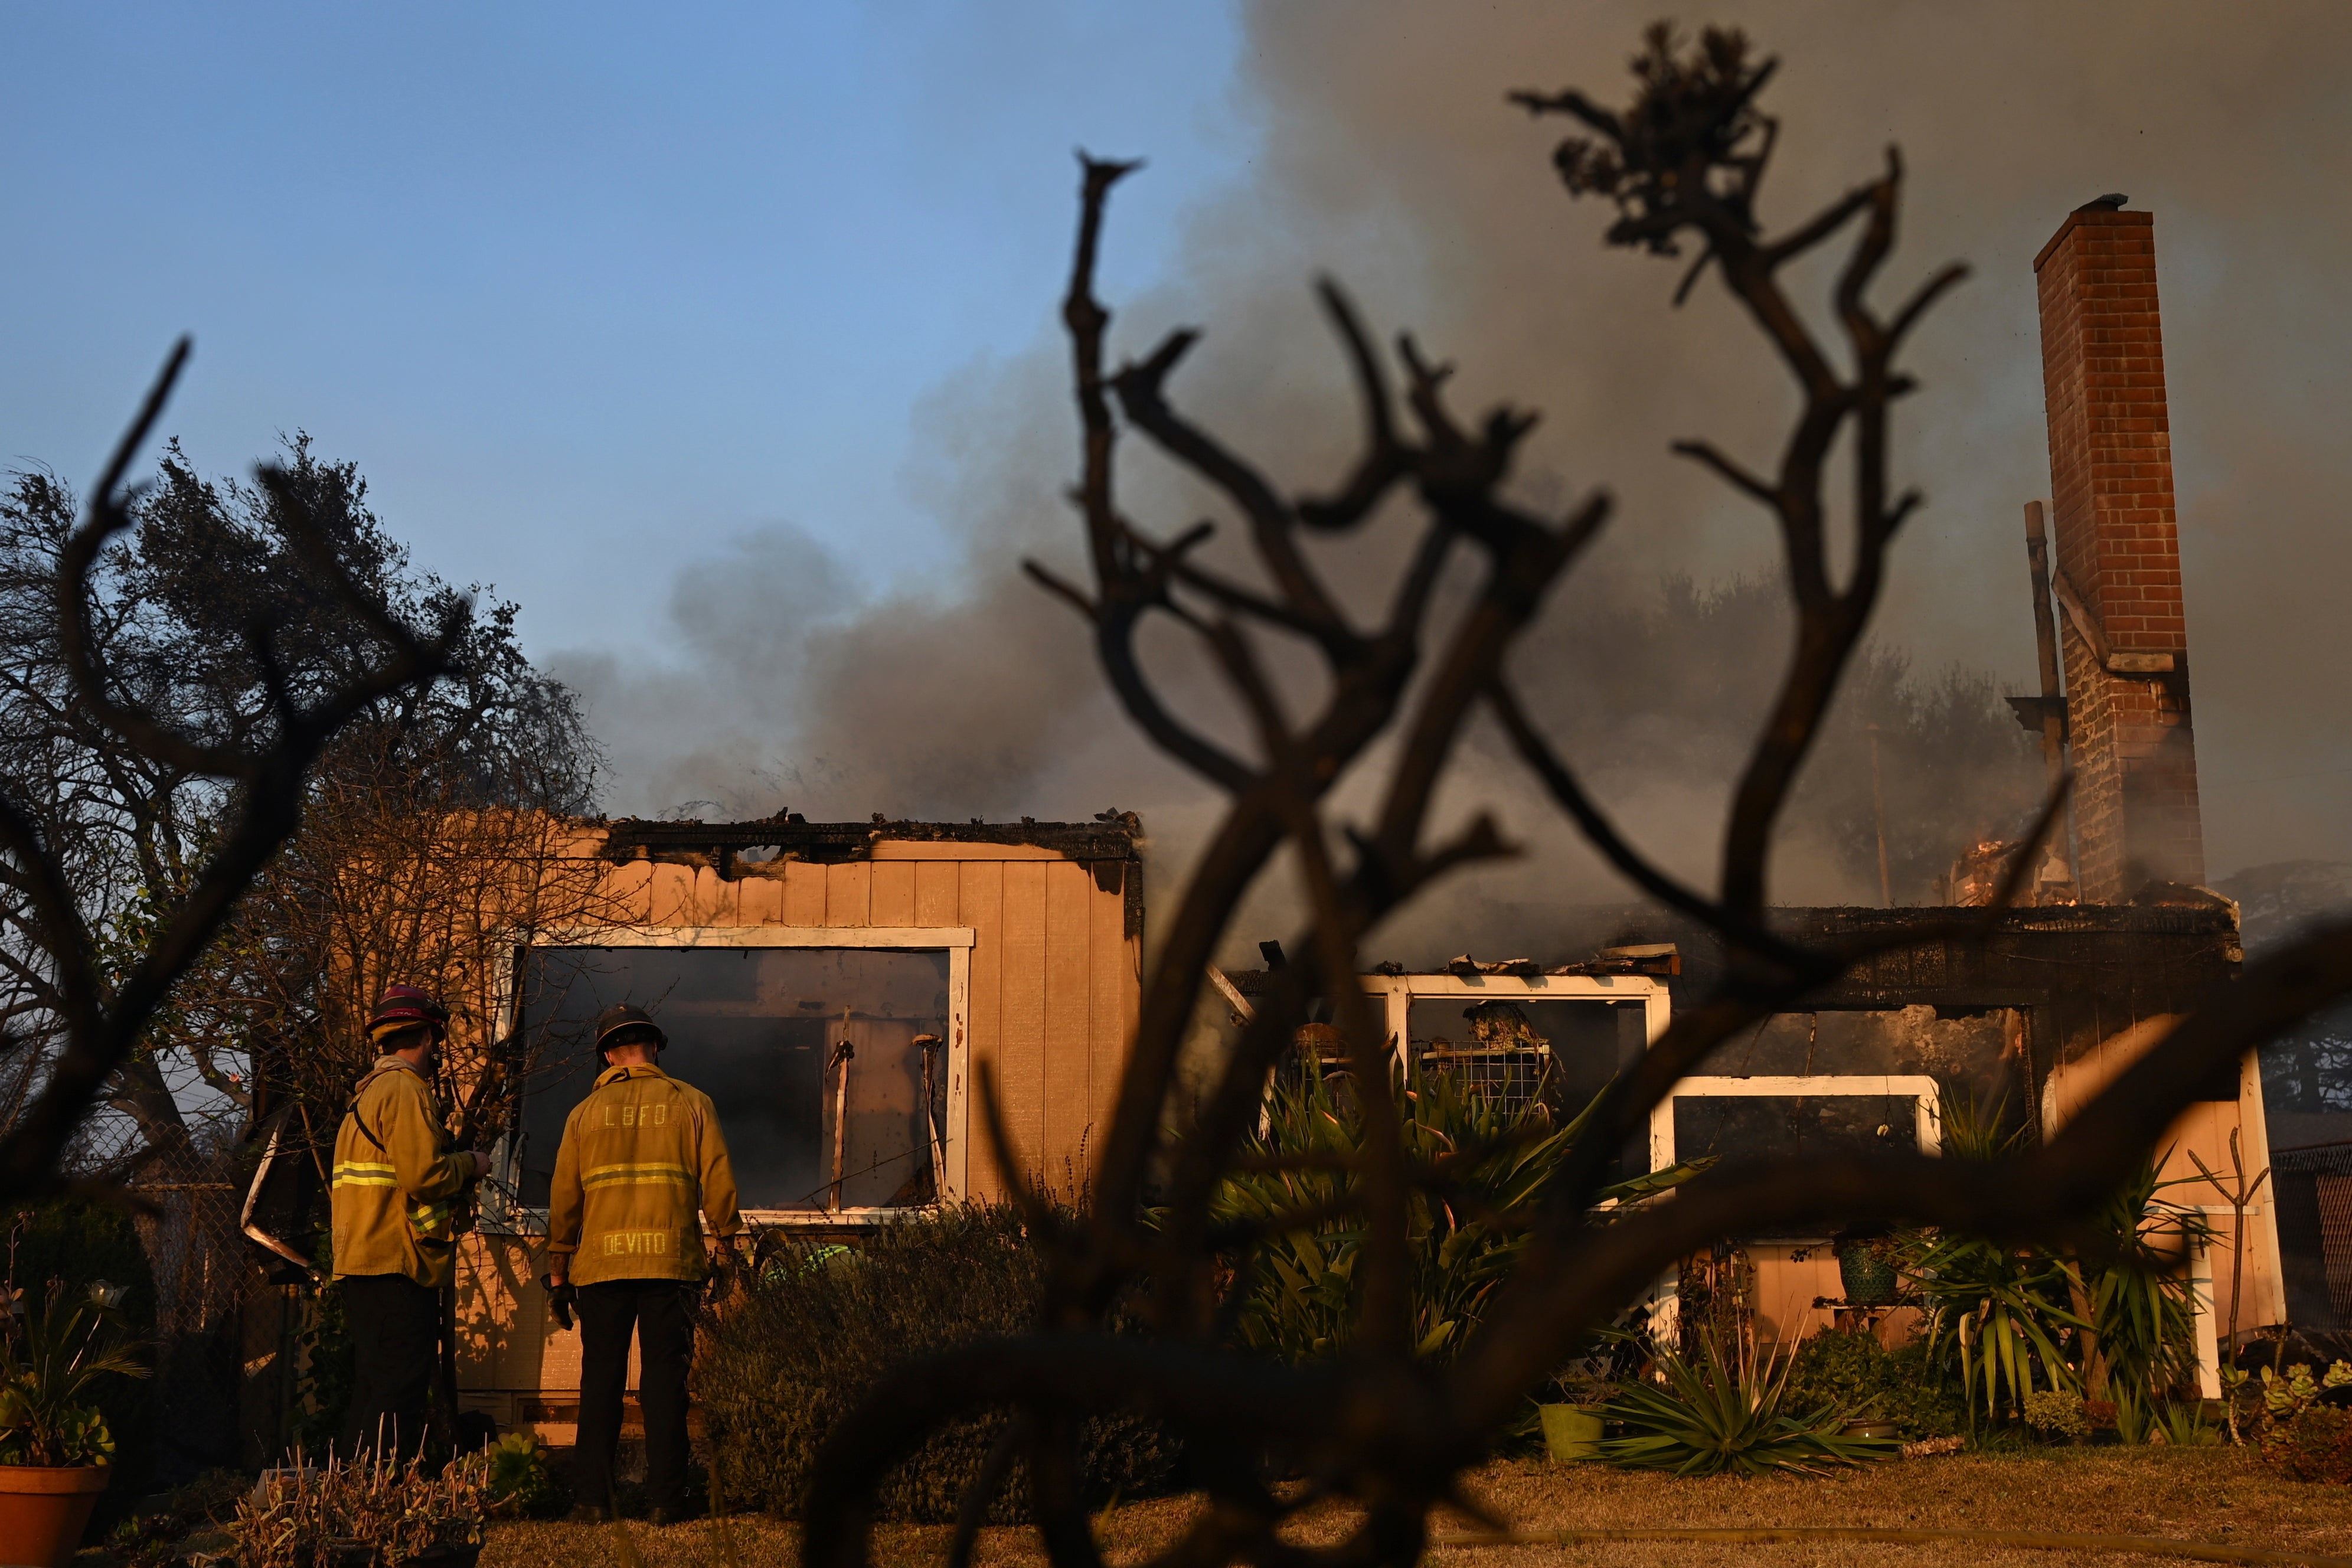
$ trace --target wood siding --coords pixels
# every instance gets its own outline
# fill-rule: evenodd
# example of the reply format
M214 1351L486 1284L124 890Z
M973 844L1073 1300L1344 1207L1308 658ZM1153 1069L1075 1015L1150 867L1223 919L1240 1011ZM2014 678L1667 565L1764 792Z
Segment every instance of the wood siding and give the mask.
M825 865L798 861L744 868L730 880L710 866L638 861L614 866L607 885L631 922L660 927L970 928L969 1038L963 1071L995 1075L1014 1164L1071 1198L1087 1184L1139 1007L1141 938L1129 921L1127 879L1139 874L1133 863L1078 861L1027 846L884 842L869 859ZM578 1337L556 1330L548 1317L535 1246L520 1238L470 1236L461 1245L459 1265L459 1383L465 1404L560 1443L571 1440L567 1417L578 1379ZM970 1195L986 1200L1005 1195L977 1092L963 1095L964 1124L949 1130L967 1149Z

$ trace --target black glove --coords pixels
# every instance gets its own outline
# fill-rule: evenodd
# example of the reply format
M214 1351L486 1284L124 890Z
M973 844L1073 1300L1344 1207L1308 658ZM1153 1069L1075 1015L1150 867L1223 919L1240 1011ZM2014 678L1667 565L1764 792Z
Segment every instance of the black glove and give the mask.
M574 1308L577 1299L577 1288L567 1280L562 1283L547 1282L550 1310L561 1328L565 1331L574 1330L576 1323Z

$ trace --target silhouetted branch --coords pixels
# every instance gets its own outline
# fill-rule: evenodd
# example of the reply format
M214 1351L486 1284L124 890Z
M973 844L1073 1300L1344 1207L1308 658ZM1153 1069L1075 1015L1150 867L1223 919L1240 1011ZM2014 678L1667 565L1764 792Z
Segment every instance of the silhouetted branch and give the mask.
M2017 897L2066 796L2062 779L1988 910L1812 946L1772 931L1766 882L1773 830L1883 588L1886 550L1919 497L1889 492L1888 411L1914 384L1892 362L1902 339L1965 270L1943 268L1885 321L1866 296L1894 249L1902 190L1901 161L1777 238L1763 234L1753 207L1778 132L1755 99L1773 73L1738 34L1709 29L1690 50L1664 25L1647 34L1634 103L1606 110L1580 93L1512 95L1534 113L1566 113L1586 130L1554 155L1569 191L1615 202L1610 241L1665 256L1691 237L1713 272L1796 380L1801 400L1769 478L1701 440L1677 444L1773 516L1797 626L1790 657L1735 787L1711 895L1669 874L1617 829L1505 680L1504 660L1610 513L1597 494L1556 521L1529 514L1504 493L1532 416L1502 406L1465 423L1445 405L1450 367L1399 336L1400 392L1348 298L1327 280L1318 289L1352 375L1362 447L1328 500L1286 498L1263 458L1246 457L1177 409L1170 382L1197 333L1171 333L1149 359L1106 377L1100 357L1110 314L1092 294L1108 193L1130 165L1087 162L1066 307L1086 457L1076 494L1097 579L1090 593L1032 570L1090 620L1110 686L1147 734L1231 796L1161 938L1093 1184L1094 1207L1072 1226L1016 1174L1015 1199L1034 1215L1048 1275L1039 1332L950 1352L900 1370L831 1433L814 1482L805 1547L811 1568L863 1568L875 1479L943 1422L991 1406L1020 1411L1045 1548L1058 1568L1098 1568L1076 1475L1078 1423L1115 1409L1145 1409L1182 1436L1203 1510L1152 1568L1404 1568L1423 1549L1431 1508L1464 1505L1457 1482L1528 1392L1678 1257L1726 1237L1825 1219L1934 1224L2013 1239L2063 1236L2086 1220L2193 1094L2200 1077L2352 985L2352 926L2320 933L2215 994L2040 1149L1959 1169L1923 1156L1718 1165L1653 1202L1596 1214L1610 1156L1719 1046L1888 948L1983 932ZM1442 876L1514 851L1487 816L1433 843L1431 816L1465 725L1483 701L1569 819L1622 877L1721 937L1727 968L1602 1094L1535 1205L1478 1220L1525 1234L1522 1258L1450 1366L1412 1355L1401 1236L1414 1191L1454 1198L1475 1150L1421 1164L1405 1158L1389 1085L1397 1043L1371 1015L1355 957L1363 936ZM1235 1315L1254 1289L1260 1241L1360 1214L1368 1239L1351 1339L1331 1361L1286 1366L1229 1348ZM1175 1071L1204 974L1238 910L1286 847L1309 915L1287 949L1306 960L1267 972L1233 1045L1178 1117ZM1346 1047L1367 1140L1356 1157L1264 1150L1253 1142L1270 1075L1316 1001L1328 1007ZM1119 510L1114 466L1121 417L1240 514L1262 584L1194 563L1206 524L1157 544ZM1176 721L1134 652L1140 625L1163 614L1215 659L1257 744L1249 762ZM1378 626L1349 626L1307 561L1301 531L1344 544L1392 497L1417 510L1419 531ZM1361 1517L1340 1542L1306 1547L1276 1533L1298 1499L1270 1496L1257 1458L1273 1450L1312 1477L1301 1496L1347 1498ZM1336 1192L1258 1218L1216 1218L1217 1195L1231 1176L1263 1171L1332 1171ZM1836 346L1818 339L1781 286L1782 268L1845 237L1831 294ZM1268 631L1305 642L1319 699L1295 714L1260 650ZM1852 560L1831 561L1826 490L1835 470L1854 498ZM1333 821L1328 794L1353 769L1369 801L1361 823ZM1465 557L1476 583L1441 603L1436 583ZM1135 1307L1144 1332L1107 1331L1115 1301Z

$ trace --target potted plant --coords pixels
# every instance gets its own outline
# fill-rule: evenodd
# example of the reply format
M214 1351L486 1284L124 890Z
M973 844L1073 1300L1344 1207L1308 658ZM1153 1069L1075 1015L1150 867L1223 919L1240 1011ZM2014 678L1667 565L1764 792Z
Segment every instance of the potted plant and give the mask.
M1553 1380L1553 1400L1538 1403L1538 1409L1546 1452L1553 1461L1572 1461L1594 1458L1603 1434L1603 1409L1615 1392L1615 1384L1595 1377L1563 1376Z
M119 1310L123 1290L99 1280L81 1296L68 1296L63 1280L51 1279L37 1310L26 1310L21 1291L10 1285L0 1300L0 1563L40 1568L64 1568L70 1561L98 1499L110 1479L115 1442L91 1396L94 1383L104 1375L147 1376Z
M1846 1304L1852 1307L1895 1305L1900 1292L1901 1279L1895 1264L1894 1240L1882 1229L1854 1226L1840 1231L1832 1239L1832 1249L1839 1266L1841 1285Z

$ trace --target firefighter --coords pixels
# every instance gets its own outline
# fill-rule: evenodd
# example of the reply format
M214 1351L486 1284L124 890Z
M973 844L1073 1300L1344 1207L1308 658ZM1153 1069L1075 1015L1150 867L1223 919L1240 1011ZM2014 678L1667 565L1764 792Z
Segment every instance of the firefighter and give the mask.
M411 985L389 985L372 1016L368 1033L379 1057L355 1089L336 1140L331 1187L332 1263L355 1347L355 1385L339 1447L345 1456L379 1444L393 1454L415 1452L425 1439L426 1395L434 1373L441 1325L440 1293L453 1279L451 1218L456 1201L481 1175L487 1160L476 1151L453 1148L431 1085L435 1056L444 1038L448 1014L430 994Z
M575 1300L582 1335L582 1376L575 1468L581 1520L611 1518L613 1468L633 1329L640 1352L640 1396L647 1450L647 1502L656 1523L681 1519L688 1450L687 1382L692 1353L692 1309L699 1285L711 1272L699 1218L707 1215L725 1267L740 1224L730 1160L711 1100L664 1072L657 1062L667 1037L643 1009L624 1003L603 1012L595 1038L604 1068L567 1121L555 1164L550 1209L547 1285L559 1308Z

